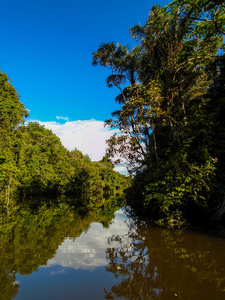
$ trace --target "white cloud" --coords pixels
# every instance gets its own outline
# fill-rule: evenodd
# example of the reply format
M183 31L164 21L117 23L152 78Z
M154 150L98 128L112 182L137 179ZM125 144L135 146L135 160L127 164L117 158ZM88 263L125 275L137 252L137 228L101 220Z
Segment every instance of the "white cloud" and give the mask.
M106 146L106 140L110 138L118 130L111 130L109 126L104 127L104 122L92 119L90 120L82 120L66 122L62 124L52 121L48 122L44 122L35 120L30 120L45 126L45 128L50 129L60 138L63 145L69 150L73 150L76 148L84 154L88 154L92 161L100 161L105 154Z
M93 270L97 267L105 266L109 265L106 259L106 248L116 248L122 245L119 241L113 241L109 244L107 240L113 236L124 236L123 244L128 245L132 243L132 239L128 237L127 233L129 225L130 224L126 222L126 218L121 208L120 210L115 213L115 218L112 223L106 230L101 223L92 223L89 228L87 232L83 232L80 236L75 239L67 237L61 245L59 246L55 255L52 259L50 259L45 267L51 267L57 265L59 265L65 268L68 267L76 269Z
M115 129L112 129L108 126L104 127L104 121L98 121L94 119L88 120L68 121L64 123L55 122L55 121L44 122L37 120L30 120L30 122L37 122L41 125L45 126L45 128L50 129L55 134L59 137L63 145L70 151L76 149L80 150L83 154L87 154L92 161L97 161L101 160L105 153L107 145L106 144L106 140L110 138L114 133L118 133L119 131ZM125 175L129 175L128 174L126 167L122 164L115 167L115 171ZM61 119L65 117L63 117L56 117Z
M128 175L128 172L126 166L124 164L120 164L122 165L119 165L115 167L115 171L116 171L124 175Z
M56 116L56 119L61 120L69 121L68 117L58 116Z

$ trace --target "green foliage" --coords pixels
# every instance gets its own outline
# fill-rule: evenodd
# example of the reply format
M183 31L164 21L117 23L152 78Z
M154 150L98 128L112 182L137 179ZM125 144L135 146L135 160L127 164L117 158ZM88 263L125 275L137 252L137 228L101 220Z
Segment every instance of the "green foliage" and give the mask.
M28 202L29 197L44 195L65 195L75 199L67 201L74 203L84 210L108 205L109 200L105 202L104 197L109 197L113 196L123 197L123 191L129 184L125 176L119 174L113 170L113 165L106 156L101 162L93 162L86 156L77 150L69 151L63 147L58 137L49 130L38 124L30 122L26 125L23 125L24 119L28 114L22 103L20 103L18 94L9 81L8 77L4 74L0 74L0 212L9 216L18 208L17 204Z
M192 222L213 215L206 211L217 209L216 218L224 218L225 210L224 144L224 90L224 57L225 9L222 1L201 1L184 0L172 2L165 7L153 5L144 26L136 25L131 28L131 35L138 43L139 53L133 65L139 82L129 80L129 85L120 87L121 94L115 99L121 104L121 108L112 114L112 118L105 123L113 128L120 129L121 133L108 140L108 157L120 157L128 162L128 169L135 174L132 187L129 192L129 203L151 217L158 219L163 219L172 224L181 224L185 218ZM123 52L122 56L118 56L117 50L124 47L120 45L109 53L104 45L94 55L95 65L101 65L110 68L126 78L127 68L121 67L131 53ZM109 59L110 63L105 63Z
M186 158L181 156L173 164L170 162L169 170L161 180L150 184L145 187L145 201L144 205L149 206L151 205L151 201L157 202L160 210L160 215L168 221L170 222L174 218L174 214L179 214L179 223L181 217L183 222L185 222L187 211L192 207L196 206L207 207L208 200L210 195L211 181L215 174L216 165L215 167L216 160L212 159L208 161L203 165L200 166L195 163L189 163ZM180 223L176 225L182 225Z
M14 88L9 82L7 75L0 73L0 211L3 206L8 210L9 206L11 205L10 200L11 196L15 191L18 185L18 175L20 171L18 167L18 149L20 142L18 134L18 126L24 122L24 118L28 116L28 111L24 107L22 103L20 103L18 94Z
M122 191L122 183L127 180L123 176L118 174L114 171L108 161L100 163L94 162L77 150L71 151L66 150L62 145L59 139L53 133L37 123L30 123L26 126L20 127L21 138L23 143L20 153L20 169L22 170L20 180L19 194L23 195L60 194L70 195L81 201L80 205L87 207L89 202L92 197L96 198L96 206L98 201L98 196L103 196L105 187L107 186L113 191L117 187L112 185L114 179Z
M30 123L26 126L20 127L21 138L23 146L20 152L20 167L23 171L20 179L20 193L28 195L35 194L61 192L69 182L74 173L74 169L71 165L70 161L69 152L62 145L58 137L56 137L53 133L37 123Z

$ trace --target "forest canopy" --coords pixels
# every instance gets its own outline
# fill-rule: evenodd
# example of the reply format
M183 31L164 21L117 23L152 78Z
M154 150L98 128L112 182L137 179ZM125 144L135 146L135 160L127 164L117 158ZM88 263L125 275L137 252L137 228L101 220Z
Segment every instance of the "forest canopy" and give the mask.
M129 203L149 216L158 219L160 224L181 224L190 221L196 223L211 218L218 220L224 220L225 214L225 178L224 174L225 166L225 143L224 121L225 109L225 78L224 69L225 65L224 46L225 20L225 7L223 1L210 1L176 0L164 7L154 4L144 25L135 25L130 28L131 37L136 40L137 44L134 49L114 42L102 43L93 55L93 65L106 67L112 71L106 80L108 87L116 87L119 93L115 100L120 106L119 110L112 112L112 118L104 122L114 128L120 128L121 134L116 134L109 139L107 154L111 159L119 155L122 160L127 160L129 172L134 174L133 184L129 196Z
M130 28L131 37L136 41L136 46L132 48L112 41L101 44L93 54L93 65L107 67L111 72L106 81L108 88L118 88L118 94L115 99L120 108L112 113L112 118L105 121L105 124L120 131L107 141L108 146L106 154L100 162L92 162L89 158L76 149L69 151L62 145L60 139L49 130L35 122L24 123L29 112L19 100L19 96L6 74L0 73L0 212L8 215L15 210L19 204L28 202L29 197L44 196L65 196L67 202L84 210L105 206L114 198L123 196L126 188L127 203L150 218L154 218L161 224L180 225L188 222L201 223L211 220L225 221L225 119L225 62L224 45L225 23L225 6L223 1L189 0L176 0L163 7L153 4L144 25L135 25ZM128 170L132 176L132 186L129 178L119 174L113 170L113 164L126 161Z
M123 191L128 184L128 179L124 176L118 173L113 170L113 165L109 159L105 156L100 162L92 162L87 155L83 155L79 150L68 151L61 143L60 139L48 129L35 122L30 122L25 125L25 119L28 115L28 111L19 100L19 95L15 89L11 84L9 79L6 74L0 73L0 212L9 214L19 204L23 202L27 202L30 197L47 196L56 197L63 196L70 197L72 205L80 208L89 209L106 205L107 199L122 197Z

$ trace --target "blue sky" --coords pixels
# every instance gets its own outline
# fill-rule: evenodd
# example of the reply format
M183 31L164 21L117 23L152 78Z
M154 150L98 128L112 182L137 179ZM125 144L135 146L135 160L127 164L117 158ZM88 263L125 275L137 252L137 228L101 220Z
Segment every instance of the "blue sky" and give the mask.
M129 34L129 27L139 23L144 24L152 4L166 5L170 1L126 0L116 0L112 1L102 0L86 0L81 1L71 0L8 0L1 1L0 32L1 45L0 50L0 66L1 72L5 72L12 81L13 85L21 96L20 100L30 111L29 120L37 120L41 122L55 122L63 124L80 120L92 120L103 121L111 117L111 112L118 108L114 101L117 91L106 87L106 78L109 74L109 70L91 65L93 52L97 50L99 45L104 42L119 42L125 45L135 45ZM58 118L60 117L67 118L67 120Z

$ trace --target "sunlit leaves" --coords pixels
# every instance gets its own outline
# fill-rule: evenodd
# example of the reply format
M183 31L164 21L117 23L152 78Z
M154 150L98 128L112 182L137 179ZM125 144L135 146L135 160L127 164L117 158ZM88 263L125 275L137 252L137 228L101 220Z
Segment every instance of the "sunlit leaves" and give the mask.
M179 218L190 207L203 207L209 204L213 181L217 175L217 167L221 168L224 163L221 153L214 149L213 130L217 130L223 136L218 124L222 126L223 122L217 120L218 111L212 104L225 93L222 86L223 78L223 41L225 30L225 8L223 2L182 0L173 2L164 7L153 5L144 25L136 25L131 28L131 35L138 43L139 54L137 58L136 70L139 83L130 81L123 89L119 84L119 80L114 76L114 82L111 86L120 87L120 93L115 100L122 105L120 109L112 113L112 119L106 121L107 125L120 130L121 134L112 136L108 143L108 155L128 161L130 171L135 171L134 186L131 191L132 197L132 204L137 206L133 200L134 193L138 203L143 203L142 209L153 215L165 217L169 220ZM115 71L117 57L115 46L110 58L114 57L113 65L101 64ZM126 76L125 69L120 69L120 74ZM124 56L124 62L132 52ZM218 160L214 153L218 153L220 159ZM143 195L144 186L148 188Z

